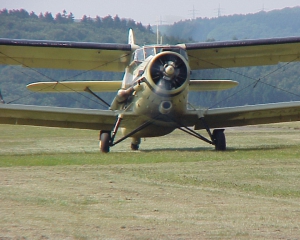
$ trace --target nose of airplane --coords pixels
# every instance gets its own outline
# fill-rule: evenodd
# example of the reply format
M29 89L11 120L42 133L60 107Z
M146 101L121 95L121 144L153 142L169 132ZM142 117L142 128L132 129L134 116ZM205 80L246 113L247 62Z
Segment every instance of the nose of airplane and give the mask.
M177 91L182 88L185 84L189 77L189 73L188 66L182 56L174 52L164 52L155 56L151 62L149 66L150 77L153 82L159 91L171 92L169 91Z

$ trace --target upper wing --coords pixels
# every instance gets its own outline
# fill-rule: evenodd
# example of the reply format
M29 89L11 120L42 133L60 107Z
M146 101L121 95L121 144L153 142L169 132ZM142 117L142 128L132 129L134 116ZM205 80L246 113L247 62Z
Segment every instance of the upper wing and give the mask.
M122 72L129 63L132 51L130 44L116 44L72 42L53 41L27 40L0 39L0 64L24 65L24 67L43 68L51 68L75 70L86 70L109 71L113 71Z
M218 128L240 126L262 124L283 122L296 121L300 121L300 102L286 102L288 103L283 103L265 104L248 106L210 109L206 110L203 114L206 121L210 128ZM203 129L202 123L199 120L195 126L195 129Z
M87 90L87 88L94 92L114 92L118 91L121 87L122 83L122 81L64 81L60 82L40 82L32 83L28 85L27 86L28 89L35 92L82 92Z
M248 66L271 65L281 62L291 62L300 60L300 37L290 37L288 38L275 38L271 39L249 40L232 41L222 42L196 43L185 44L183 47L185 47L189 56L189 62L191 69L205 69L224 68L243 67Z

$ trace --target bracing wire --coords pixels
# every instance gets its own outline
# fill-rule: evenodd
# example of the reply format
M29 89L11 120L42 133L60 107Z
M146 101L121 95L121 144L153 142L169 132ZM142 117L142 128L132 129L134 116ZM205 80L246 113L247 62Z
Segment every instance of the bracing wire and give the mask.
M103 107L107 107L107 104L104 106L102 102L95 101L94 99L87 96L63 84L64 81L67 81L74 78L92 71L105 65L112 63L128 56L129 54L121 56L121 57L108 62L106 62L88 70L84 71L83 71L65 79L60 81L58 81L52 78L41 72L36 69L24 64L16 59L0 51L0 55L1 54L10 59L21 65L22 65L26 68L31 70L36 73L49 80L52 82L64 85L64 87L68 88L75 93L76 93L93 102L102 106ZM13 100L6 103L7 105L20 100L36 93L34 92L26 94L25 94L16 99ZM26 75L30 77L33 77L24 71L22 71L18 68L14 68L17 70ZM77 99L67 94L68 97L75 101L79 101ZM46 87L41 89L40 91L42 91L50 87L48 86ZM89 107L87 105L81 102L80 103L82 104L87 107ZM55 90L59 92L61 91ZM36 79L35 76L34 79Z
M188 56L191 57L203 62L205 62L217 67L218 68L223 69L229 72L243 77L251 80L254 82L252 82L243 88L230 95L207 108L208 109L212 108L218 105L222 102L227 100L247 89L250 88L253 84L253 88L255 88L259 82L273 88L289 94L300 98L300 95L282 88L273 85L262 80L264 79L279 71L281 69L287 66L291 63L296 62L296 60L300 58L298 57L297 57L289 62L287 62L279 67L263 76L258 78L258 79L241 73L233 70L234 69L226 68L221 66L203 59L190 55Z

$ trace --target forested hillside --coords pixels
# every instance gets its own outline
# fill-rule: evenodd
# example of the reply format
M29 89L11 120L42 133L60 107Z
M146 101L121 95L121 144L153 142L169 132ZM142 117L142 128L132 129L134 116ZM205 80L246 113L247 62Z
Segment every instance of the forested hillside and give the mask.
M156 36L150 26L145 26L130 19L123 19L117 16L110 16L91 18L83 16L79 21L75 21L73 14L65 11L54 15L48 12L39 15L22 10L1 10L0 15L0 38L15 38L94 42L127 43L128 29L132 28L135 33L137 43L141 45L156 43ZM195 93L190 94L190 102L194 105L211 107L240 105L283 101L300 100L300 87L299 83L300 71L300 64L296 63L283 63L277 66L253 67L249 68L227 69L200 71L195 71L191 74L193 79L230 79L238 81L240 85L235 89L221 92ZM206 41L225 40L251 38L274 37L281 37L295 35L300 35L300 8L292 8L267 13L263 12L247 15L238 15L209 19L199 19L191 21L182 21L169 27L164 38L164 43L175 44L180 42L193 41ZM122 80L122 73L68 71L41 69L30 69L17 66L6 66L0 65L0 87L4 100L8 103L32 104L62 106L100 108L105 108L92 95L75 93L61 94L40 94L32 93L26 90L26 84L38 81L87 80ZM112 99L114 94L100 94L109 103Z
M239 15L223 16L209 19L207 18L199 18L192 20L181 21L169 26L165 27L164 31L167 35L177 37L192 38L196 41L221 41L225 40L248 39L296 36L300 36L300 7L295 7L293 8L287 8L280 10L276 10L268 12L262 11L255 14Z

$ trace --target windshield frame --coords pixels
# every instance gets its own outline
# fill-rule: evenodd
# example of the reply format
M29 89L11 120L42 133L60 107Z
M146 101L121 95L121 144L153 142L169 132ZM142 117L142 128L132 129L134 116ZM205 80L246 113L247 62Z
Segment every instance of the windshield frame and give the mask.
M157 55L158 54L166 51L175 52L181 55L182 56L188 61L188 55L186 51L186 50L181 47L177 46L169 46L171 45L165 46L159 46L155 45L157 46L145 46L134 51L133 55L132 56L132 61L135 62L140 62L138 63L145 61L148 57Z

